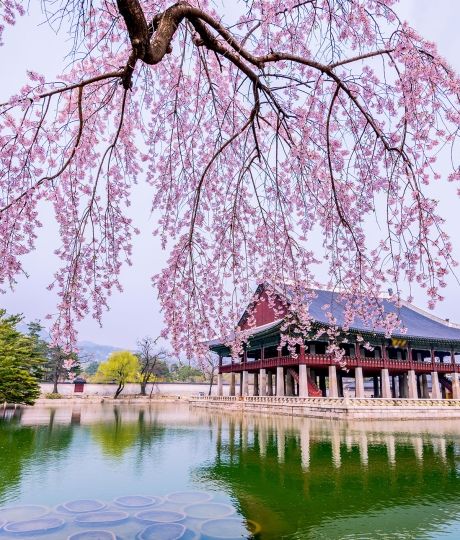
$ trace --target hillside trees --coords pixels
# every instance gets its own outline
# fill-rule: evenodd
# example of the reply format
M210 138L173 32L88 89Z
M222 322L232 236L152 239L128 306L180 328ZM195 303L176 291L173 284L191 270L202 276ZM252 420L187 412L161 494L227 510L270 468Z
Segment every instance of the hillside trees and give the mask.
M198 0L187 2L132 0L41 1L47 19L72 35L71 63L59 80L49 81L30 71L28 83L0 106L0 283L8 288L23 270L23 256L34 249L43 204L52 205L63 243L57 252L62 264L53 283L59 294L59 313L52 328L54 339L75 342L74 323L90 313L100 320L113 290L119 289L122 264L131 264L132 243L137 230L128 211L134 182L142 182L161 217L154 230L170 253L167 266L154 277L165 319L165 332L175 348L190 357L205 349L204 341L235 326L256 282L289 283L294 308L303 294L316 286L325 268L316 266L320 259L325 263L329 284L347 292L345 326L352 326L355 316L390 332L398 326L398 320L384 315L378 297L392 282L395 302L401 297L401 283L424 288L431 306L441 299L446 275L453 268L452 246L427 185L434 182L459 181L458 142L460 79L432 45L396 17L393 0L317 0L305 1L254 0L222 4ZM8 0L0 4L0 15L10 24L22 13L22 2ZM436 159L445 146L451 154L450 171L442 176ZM320 236L324 253L312 250L311 241ZM245 335L237 332L233 352L238 353ZM300 325L308 330L308 309Z

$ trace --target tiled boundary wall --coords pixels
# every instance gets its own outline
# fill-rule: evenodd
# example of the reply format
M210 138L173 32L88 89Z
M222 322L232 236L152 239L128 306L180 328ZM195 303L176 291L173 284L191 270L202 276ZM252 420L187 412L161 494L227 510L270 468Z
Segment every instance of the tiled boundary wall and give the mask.
M201 398L192 398L190 402L193 406L248 413L280 414L284 415L329 418L400 420L401 419L421 419L460 418L460 400L432 399L393 399L371 398L316 398L256 396L236 397L225 397L212 396Z

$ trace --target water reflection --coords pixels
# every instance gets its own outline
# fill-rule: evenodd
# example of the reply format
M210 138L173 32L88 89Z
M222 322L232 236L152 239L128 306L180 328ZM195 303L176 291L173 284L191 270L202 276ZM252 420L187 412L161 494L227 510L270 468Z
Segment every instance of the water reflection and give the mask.
M241 511L246 517L263 524L266 538L395 538L435 538L442 533L443 537L459 538L460 484L457 462L460 454L460 425L447 421L429 422L425 421L385 422L346 422L263 416L250 418L237 415L221 415L216 425L218 430L215 463L201 468L198 473L228 490L239 502ZM248 432L254 434L249 445Z
M20 492L20 487L23 470L36 465L43 466L50 464L58 468L63 454L70 446L73 434L72 425L60 425L55 423L56 411L52 410L47 410L47 423L39 430L23 424L24 410L18 408L13 410L4 409L0 414L0 507L3 501L11 499L14 494ZM5 421L8 421L8 429L5 428Z
M460 506L460 424L452 421L350 422L213 412L174 405L133 406L83 405L73 407L59 406L53 409L31 408L0 414L0 502L56 504L78 497L93 497L110 500L123 495L141 494L151 496L192 489L211 491L216 501L232 502L244 519L257 522L261 527L260 539L357 538L460 538ZM32 491L38 477L41 483L39 491ZM97 476L99 483L90 481Z
M91 434L94 439L100 446L105 455L113 458L120 459L129 450L136 446L137 454L137 459L142 459L143 454L157 441L163 436L165 430L164 426L159 425L155 413L151 410L140 409L136 411L137 418L133 415L129 415L129 421L117 405L113 409L113 416L112 421L101 422L97 422L91 426Z

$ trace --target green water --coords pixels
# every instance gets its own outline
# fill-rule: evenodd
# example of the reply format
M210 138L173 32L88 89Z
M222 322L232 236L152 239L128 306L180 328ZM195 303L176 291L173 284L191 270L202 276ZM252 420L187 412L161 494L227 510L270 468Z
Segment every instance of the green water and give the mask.
M265 539L460 538L460 423L456 421L347 422L279 417L235 415L171 404L144 406L81 405L67 406L60 405L55 408L31 408L0 413L0 516L3 507L25 504L41 504L54 509L64 502L75 499L90 498L109 502L122 495L166 495L174 491L195 490L210 492L214 502L232 505L242 523L256 522L261 528L256 538ZM119 528L118 538L131 538L134 532ZM62 531L45 537L66 539L68 534ZM0 531L0 539L8 536Z

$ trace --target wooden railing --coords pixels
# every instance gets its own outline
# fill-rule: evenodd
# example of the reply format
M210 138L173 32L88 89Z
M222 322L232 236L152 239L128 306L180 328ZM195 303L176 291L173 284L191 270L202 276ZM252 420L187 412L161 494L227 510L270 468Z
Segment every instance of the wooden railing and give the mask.
M359 356L361 357L344 357L345 366L350 368L361 367L369 371L375 371L386 368L393 372L413 370L419 373L428 373L434 371L443 373L460 372L460 364L406 360L394 360L386 358L370 358ZM273 369L279 366L291 367L301 364L305 364L310 367L325 367L331 365L337 365L337 363L332 355L308 354L296 356L283 356L252 361L222 365L220 369L220 373L226 373L246 371L254 371L262 369Z

